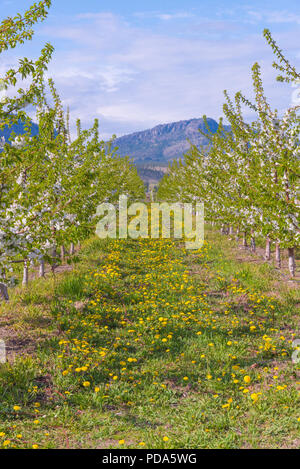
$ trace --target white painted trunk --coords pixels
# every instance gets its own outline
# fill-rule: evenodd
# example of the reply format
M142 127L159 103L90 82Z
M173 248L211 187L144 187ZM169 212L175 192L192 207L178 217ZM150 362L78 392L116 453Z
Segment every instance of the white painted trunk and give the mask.
M29 274L28 261L25 261L24 263L23 276L23 280L22 282L23 286L27 286L28 284L29 278Z
M269 261L271 258L271 241L269 237L267 237L266 241L265 258L265 259Z
M275 253L276 259L276 264L279 269L280 269L282 264L281 263L281 251L279 242L277 242L276 245Z
M295 275L295 249L293 248L289 248L288 251L289 269L291 276L294 277Z
M39 272L39 277L41 278L45 277L45 263L43 259L42 259L40 263Z

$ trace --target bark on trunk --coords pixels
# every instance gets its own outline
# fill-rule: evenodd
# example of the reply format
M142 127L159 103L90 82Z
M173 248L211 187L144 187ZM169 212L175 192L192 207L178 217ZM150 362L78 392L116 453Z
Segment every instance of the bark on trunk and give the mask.
M61 260L64 260L65 259L66 251L64 244L62 247L61 245Z
M45 277L45 263L43 259L40 262L39 273L39 277L41 278Z
M251 250L254 254L256 251L256 241L254 236L251 236Z
M52 263L51 268L53 273L54 272L56 267L57 267L57 264L56 264L58 256L57 255L57 251L56 246L55 244L52 248Z
M55 259L57 259L57 250L55 244L52 248L52 257Z
M0 296L2 299L3 300L7 302L9 301L9 298L7 286L3 283L0 283Z
M275 256L276 254L276 264L279 269L281 269L281 251L279 242L277 242L276 245Z
M73 242L72 242L70 246L70 255L74 255L75 253L75 246Z
M266 242L265 256L265 260L269 261L271 258L271 242L269 237L267 237Z
M289 270L292 277L296 276L295 275L295 249L293 248L288 248L289 267Z
M246 248L248 247L247 240L247 234L245 231L243 234L243 247Z
M229 229L229 235L234 235L234 230L232 226L230 226Z

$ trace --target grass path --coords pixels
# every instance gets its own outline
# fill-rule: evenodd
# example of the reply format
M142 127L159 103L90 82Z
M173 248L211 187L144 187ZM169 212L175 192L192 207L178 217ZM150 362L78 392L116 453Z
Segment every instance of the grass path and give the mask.
M200 252L186 252L183 247L170 241L102 241L95 239L86 243L74 271L65 273L56 280L54 297L52 279L34 281L30 290L14 296L11 305L0 305L0 337L19 345L16 359L0 367L0 446L8 448L223 448L299 447L300 406L299 395L299 368L291 360L293 339L300 338L298 308L300 299L298 286L280 284L277 272L268 264L242 264L235 259L232 245L218 233L208 232L207 242Z

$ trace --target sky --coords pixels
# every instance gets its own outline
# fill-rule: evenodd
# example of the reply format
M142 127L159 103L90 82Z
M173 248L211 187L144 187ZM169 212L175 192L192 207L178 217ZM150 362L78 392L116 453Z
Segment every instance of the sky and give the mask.
M35 27L36 33L33 40L13 50L5 52L0 56L0 75L21 57L37 58L40 50L46 42L50 42L56 49L47 75L53 78L65 106L70 106L73 131L77 117L82 120L82 127L91 127L94 118L99 118L102 138L108 139L114 134L118 136L153 127L159 124L200 117L206 115L217 120L221 117L224 100L223 89L233 96L239 90L252 99L251 66L258 61L262 67L265 90L272 105L282 113L291 103L293 86L276 82L276 73L272 67L274 55L262 35L263 28L269 28L280 47L295 66L300 70L300 0L249 1L215 0L142 0L54 0L48 18L42 23ZM34 0L0 0L0 19L24 12ZM254 115L245 108L245 118L252 120Z

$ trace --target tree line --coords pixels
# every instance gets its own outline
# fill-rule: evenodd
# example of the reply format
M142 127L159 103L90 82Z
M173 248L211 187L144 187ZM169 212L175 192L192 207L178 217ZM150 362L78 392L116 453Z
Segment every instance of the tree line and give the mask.
M217 133L211 133L208 125L205 135L209 140L209 148L205 151L192 145L182 159L173 162L170 166L169 172L161 181L157 195L161 200L188 202L197 200L205 203L206 220L220 227L221 231L242 236L244 248L250 245L251 250L256 251L256 237L264 237L266 241L265 257L269 261L271 254L271 243L275 244L277 266L281 267L281 249L288 249L289 269L291 276L295 276L295 252L300 240L299 211L300 204L299 187L299 158L300 152L299 139L300 121L298 104L292 105L280 116L277 110L273 110L266 97L263 85L260 65L256 62L252 68L252 81L255 100L250 102L240 91L232 99L225 90L224 116L230 125L230 129L224 127L223 118L220 119ZM278 59L273 65L279 72L278 81L300 83L300 76L276 44L269 30L264 30L264 36ZM256 116L252 123L247 123L242 113L246 105L254 111Z

